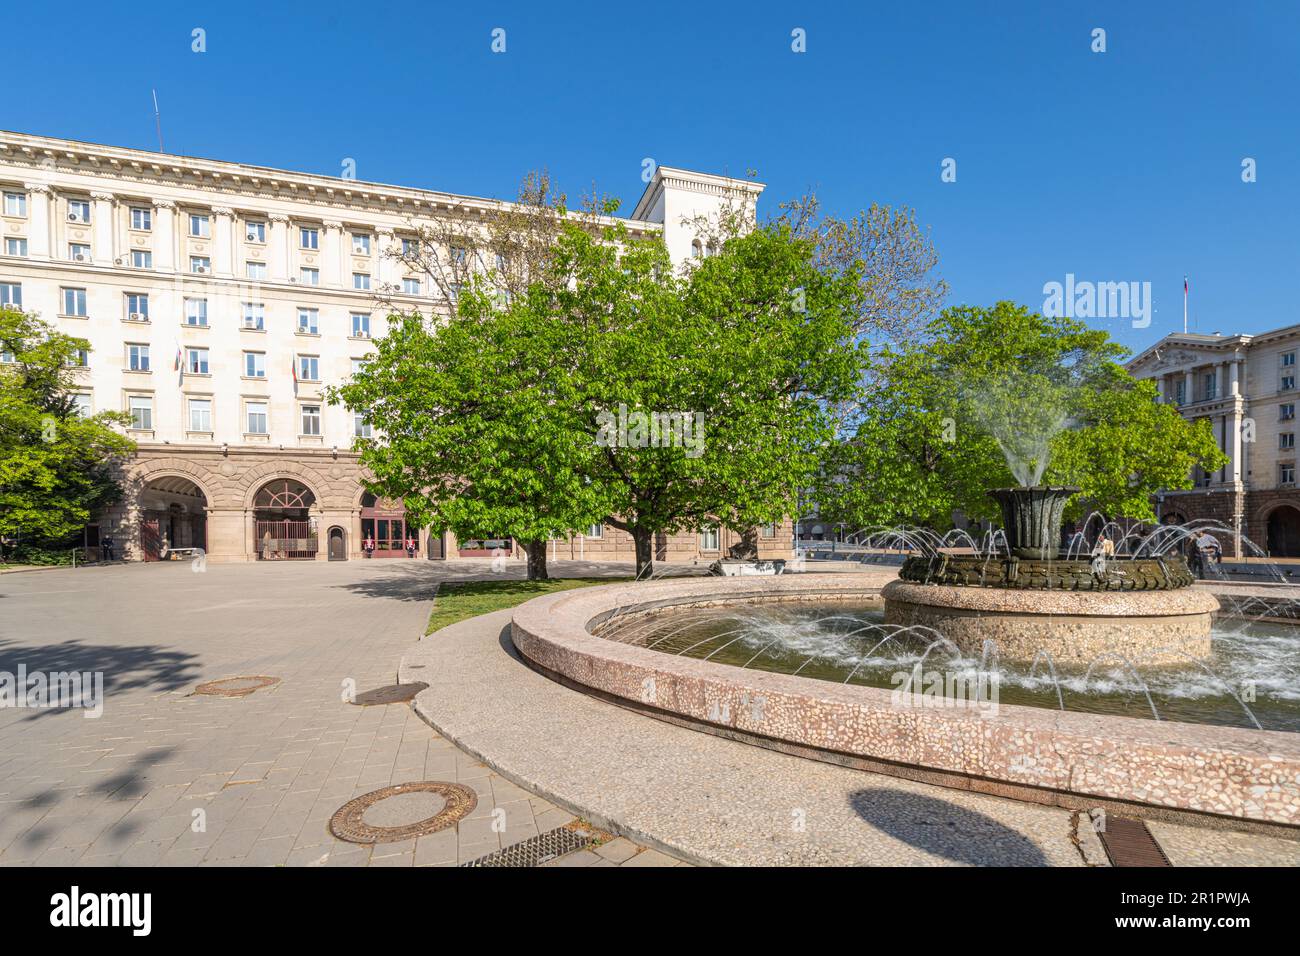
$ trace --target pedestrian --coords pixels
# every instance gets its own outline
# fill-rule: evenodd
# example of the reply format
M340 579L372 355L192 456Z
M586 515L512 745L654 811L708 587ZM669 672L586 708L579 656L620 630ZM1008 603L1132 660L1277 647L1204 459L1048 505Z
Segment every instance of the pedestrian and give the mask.
M114 542L111 535L105 534L101 540L101 551L102 559L106 561L114 561Z
M1202 578L1208 577L1212 568L1220 562L1222 552L1220 544L1214 536L1202 531L1197 531L1194 538L1193 561L1193 571L1196 576Z
M409 558L413 559L415 556L417 548L417 544L415 540L412 536L408 536L405 543Z
M373 537L367 536L364 543L364 549L367 558L372 558L375 547L375 542Z
M1108 561L1114 557L1115 550L1113 541L1103 532L1098 538L1091 553L1092 561L1090 570L1096 580L1100 581L1106 577Z

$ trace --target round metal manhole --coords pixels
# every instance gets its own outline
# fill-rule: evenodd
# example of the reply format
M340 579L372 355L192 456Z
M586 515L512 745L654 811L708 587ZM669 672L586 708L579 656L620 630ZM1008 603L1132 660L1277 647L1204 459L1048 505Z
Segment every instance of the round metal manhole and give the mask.
M192 694L200 695L233 697L242 697L253 693L258 690L279 684L281 679L274 677L256 675L258 676L242 676L215 680L198 685Z
M427 683L419 682L387 685L358 694L352 703L359 706L369 706L408 702L414 698L417 694L428 687Z
M355 798L336 811L329 823L330 832L338 838L349 842L367 844L395 842L422 836L448 828L471 813L478 803L474 790L460 784L435 781L425 781L386 787Z

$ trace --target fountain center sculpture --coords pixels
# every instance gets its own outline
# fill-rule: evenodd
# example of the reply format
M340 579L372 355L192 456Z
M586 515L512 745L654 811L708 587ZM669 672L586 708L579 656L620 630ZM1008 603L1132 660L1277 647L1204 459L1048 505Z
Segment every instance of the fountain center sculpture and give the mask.
M1108 555L1068 558L1059 543L1063 506L1079 489L1067 487L1014 487L989 492L1001 507L1007 546L1006 553L939 553L906 559L898 580L883 588L887 624L932 627L966 651L981 653L986 641L993 641L1002 656L1031 660L1045 653L1055 660L1087 661L1106 654L1134 663L1182 663L1209 655L1212 616L1219 601L1207 591L1189 588L1194 580L1181 554L1162 554L1144 558Z

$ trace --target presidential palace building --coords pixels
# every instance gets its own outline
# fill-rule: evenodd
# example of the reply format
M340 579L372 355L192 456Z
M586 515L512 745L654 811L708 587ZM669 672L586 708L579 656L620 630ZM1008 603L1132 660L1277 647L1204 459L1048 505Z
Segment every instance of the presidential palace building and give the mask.
M348 410L323 401L323 387L343 382L366 358L391 308L441 312L427 276L408 274L394 249L448 213L489 218L509 206L503 202L375 183L0 131L0 234L0 304L22 308L91 343L78 374L77 399L87 411L114 409L128 413L138 450L126 466L124 500L86 529L86 546L93 552L106 534L129 560L154 560L177 548L205 548L210 561L347 560L363 557L363 541L374 540L373 558L408 557L408 540L421 560L518 554L509 538L458 541L449 531L408 526L402 503L368 495L353 441L367 426ZM762 186L749 181L659 167L625 224L633 235L661 234L675 263L702 251L688 221L715 213L736 194L756 203ZM742 537L726 529L704 528L656 541L658 560L710 562L726 554ZM594 525L583 535L550 544L555 558L632 560L631 536L606 525ZM756 530L762 556L788 556L791 526L786 522Z

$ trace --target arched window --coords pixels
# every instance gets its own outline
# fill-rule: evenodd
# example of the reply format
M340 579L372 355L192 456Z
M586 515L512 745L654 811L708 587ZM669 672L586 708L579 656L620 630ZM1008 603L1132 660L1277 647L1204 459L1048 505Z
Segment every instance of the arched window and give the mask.
M694 258L700 258L703 254L703 245L699 239L695 239L692 243L692 254Z

